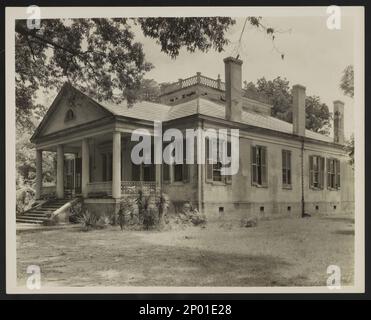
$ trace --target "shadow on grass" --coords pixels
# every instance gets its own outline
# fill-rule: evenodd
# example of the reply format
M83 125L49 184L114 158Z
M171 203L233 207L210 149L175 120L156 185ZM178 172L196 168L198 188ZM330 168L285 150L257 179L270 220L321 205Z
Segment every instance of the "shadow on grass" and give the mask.
M355 220L353 217L339 217L333 216L335 217L326 216L328 217L323 217L320 219L327 220L338 222L349 223L354 224Z
M180 246L157 245L145 243L138 239L133 238L130 245L122 243L114 243L107 239L107 245L100 245L92 241L81 246L78 239L70 247L54 248L53 257L46 258L44 257L51 252L49 247L40 242L38 246L21 249L18 254L18 270L25 270L30 262L38 264L43 272L43 279L58 286L215 286L236 286L240 287L281 285L286 286L293 285L292 280L283 278L280 274L281 271L288 268L290 264L280 258L266 255L256 255L224 253ZM18 278L23 279L25 275L18 272ZM76 231L70 230L70 235ZM42 255L45 259L41 259Z
M335 233L333 234L344 235L353 235L353 236L355 235L355 231L353 230L338 230L332 233Z

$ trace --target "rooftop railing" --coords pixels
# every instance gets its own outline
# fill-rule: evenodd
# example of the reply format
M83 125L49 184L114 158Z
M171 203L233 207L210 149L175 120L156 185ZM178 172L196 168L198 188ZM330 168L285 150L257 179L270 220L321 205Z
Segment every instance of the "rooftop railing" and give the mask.
M172 83L168 85L163 86L161 89L161 95L167 94L178 90L193 86L194 85L199 84L216 89L223 91L225 91L225 83L220 80L220 78L216 79L213 79L202 75L198 72L196 75L185 79L179 79L178 82Z

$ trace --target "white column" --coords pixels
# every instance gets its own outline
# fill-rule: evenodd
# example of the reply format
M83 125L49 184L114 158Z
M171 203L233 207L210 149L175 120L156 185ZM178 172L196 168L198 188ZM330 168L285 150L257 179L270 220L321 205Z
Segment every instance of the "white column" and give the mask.
M63 145L58 145L57 148L57 177L56 194L58 199L63 199L64 197L64 150Z
M42 150L36 150L36 191L36 199L40 199L40 198L42 194Z
M156 194L162 195L161 194L161 187L162 183L161 181L162 177L161 171L162 173L162 165L160 164L155 164L155 172L156 190Z
M89 164L90 166L89 159L89 145L88 140L86 137L82 142L82 169L81 167L82 173L82 184L81 182L82 194L84 198L88 198L88 191L89 175Z
M116 199L122 198L121 197L121 133L119 132L115 132L113 133L112 154L112 197Z

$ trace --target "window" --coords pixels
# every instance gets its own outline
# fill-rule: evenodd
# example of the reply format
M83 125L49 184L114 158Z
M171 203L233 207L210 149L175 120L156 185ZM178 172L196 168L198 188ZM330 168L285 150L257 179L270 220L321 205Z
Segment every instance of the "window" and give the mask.
M170 174L170 165L164 162L163 165L163 181L169 183L171 179Z
M340 187L340 161L336 159L327 159L327 185L328 189L339 189Z
M106 169L107 165L107 161L106 154L102 154L102 181L107 181L107 173Z
M186 164L186 142L187 141L183 140L183 163L181 164L174 164L173 169L174 167L174 181L177 182L186 182L188 181L189 171L189 165Z
M105 181L112 181L112 153L106 153L102 154L102 180Z
M252 184L258 186L267 186L267 159L266 155L267 155L266 147L262 146L252 146L251 151L251 158L252 170L251 168L252 176Z
M132 180L135 181L140 181L141 179L141 166L137 164L132 163Z
M324 158L319 156L310 156L309 159L310 165L309 163L310 186L311 188L316 189L323 189L324 181Z
M107 179L108 181L112 181L112 168L113 170L112 163L112 153L108 153L107 156L108 165L107 172L108 170L107 175Z
M282 182L283 188L291 188L291 151L286 150L282 150Z
M231 156L231 145L230 141L223 141L222 147L217 139L212 139L212 146L213 150L216 150L217 156L217 162L213 163L211 156L210 158L209 145L209 140L207 137L205 140L206 148L205 146L206 160L206 181L213 182L213 181L217 182L232 183L232 175L222 175L221 170L223 167L221 160L222 154L225 147L223 143L227 143L227 156ZM220 146L222 148L220 151Z
M65 118L65 122L67 122L73 120L75 116L74 117L74 113L72 109L69 109L66 113Z
M94 167L93 162L93 157L91 156L89 156L89 182L92 182L93 180L93 171Z

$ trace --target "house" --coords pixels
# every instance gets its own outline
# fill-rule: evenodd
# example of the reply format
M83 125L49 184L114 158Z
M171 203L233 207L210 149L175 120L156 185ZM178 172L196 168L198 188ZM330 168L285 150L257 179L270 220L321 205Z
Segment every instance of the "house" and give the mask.
M305 87L298 85L293 86L293 124L271 117L271 106L255 92L242 90L241 60L229 57L225 59L225 84L219 79L211 79L200 74L177 82L162 88L160 103L141 101L131 107L96 101L66 83L50 107L31 139L36 148L36 197L40 198L47 193L53 193L60 199L81 195L85 204L93 211L100 213L111 213L117 210L122 198L138 193L139 189L155 194L161 192L167 193L176 209L187 200L211 217L221 215L301 215L304 211L311 214L320 213L352 212L354 205L354 175L344 148L344 102L334 101L334 138L307 130L305 126ZM130 153L136 142L130 140L132 131L142 127L152 133L154 120L162 121L163 128L176 128L181 130L203 128L239 128L239 169L237 174L229 177L221 176L219 164L182 164L170 165L148 164L136 165L131 162ZM43 151L57 152L56 187L42 187L42 155Z

